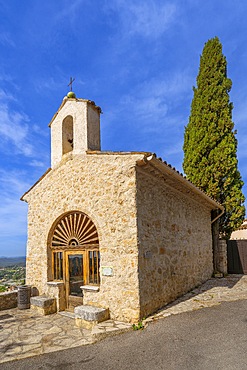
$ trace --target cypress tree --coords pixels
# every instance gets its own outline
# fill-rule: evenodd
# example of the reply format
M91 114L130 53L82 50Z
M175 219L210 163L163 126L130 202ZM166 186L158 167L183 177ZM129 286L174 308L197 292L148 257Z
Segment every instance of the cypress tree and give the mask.
M225 57L222 52L222 46L218 38L216 37L206 42L200 60L200 66L197 78L197 87L193 87L194 95L191 106L191 112L188 124L185 129L184 140L184 154L183 169L188 179L225 207L225 212L219 221L219 233L221 238L228 239L232 231L240 226L244 218L245 213L244 200L244 196L242 192L243 181L238 170L236 130L234 132L234 124L232 120L232 113L233 105L230 101L229 94L232 84L231 80L227 76L227 62Z

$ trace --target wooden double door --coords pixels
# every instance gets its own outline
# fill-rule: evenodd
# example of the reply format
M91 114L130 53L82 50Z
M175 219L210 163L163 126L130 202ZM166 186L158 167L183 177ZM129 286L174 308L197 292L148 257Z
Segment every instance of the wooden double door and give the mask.
M76 306L83 304L83 296L81 286L85 285L86 277L86 252L78 250L78 251L72 250L74 251L65 251L65 286L66 296L67 310L73 311Z
M99 272L100 262L100 254L97 246L90 246L90 248L82 249L77 248L68 250L53 251L53 281L62 281L64 282L66 298L66 309L73 310L77 306L83 304L83 296L81 286L99 286L100 280Z

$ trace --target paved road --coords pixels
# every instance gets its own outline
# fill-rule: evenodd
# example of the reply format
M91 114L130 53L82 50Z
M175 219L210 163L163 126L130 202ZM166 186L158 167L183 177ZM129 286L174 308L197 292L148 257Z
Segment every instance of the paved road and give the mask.
M93 345L75 348L22 360L0 364L0 370L56 369L63 370L71 369L104 370L189 370L242 370L247 369L247 300L227 302L217 306L171 316L152 323L143 331L131 332L104 340Z

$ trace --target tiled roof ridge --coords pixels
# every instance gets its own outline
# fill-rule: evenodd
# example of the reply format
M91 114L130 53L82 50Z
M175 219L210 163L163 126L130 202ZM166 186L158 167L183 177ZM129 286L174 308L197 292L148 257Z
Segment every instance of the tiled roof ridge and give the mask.
M143 154L144 156L144 162L146 157L147 161L149 157L150 158L154 158L160 162L168 167L183 178L185 180L190 183L190 184L201 192L213 201L220 205L222 208L222 205L216 200L211 196L209 195L203 190L197 186L186 177L183 173L179 172L176 168L160 157L157 157L156 153L152 152L140 151L117 151L119 152L113 151L95 151L89 150L88 149L87 154L94 154L101 155L99 154L105 155L103 154L110 155L114 155L118 154L120 155L131 154L135 155L136 154Z
M132 152L126 152L120 151L122 152L106 151L93 151L88 150L86 153L90 155L94 155L92 154L98 155L102 154L102 155L106 154L107 155L132 155L140 154L143 155L143 159L141 161L146 163L144 164L146 164L152 160L153 158L160 163L161 163L167 167L180 177L185 181L191 185L194 189L198 191L203 195L210 199L214 202L219 205L219 208L223 209L223 206L217 201L212 197L208 195L205 191L201 189L194 184L188 179L186 177L183 173L181 173L174 167L170 164L165 161L160 157L157 158L157 157L156 153L148 152L136 152L138 151ZM51 170L51 168L49 168L33 186L26 192L25 192L21 198L21 200L24 200L24 196L42 180ZM246 227L244 228L247 228L247 224Z
M182 178L188 182L194 187L200 191L209 198L218 204L222 207L222 205L216 200L211 196L209 195L203 190L199 187L197 186L192 182L182 173L181 173L174 167L170 164L165 161L160 157L157 157L156 153L152 153L152 155L155 159L159 161L163 164L164 164L176 173L182 177L180 178Z

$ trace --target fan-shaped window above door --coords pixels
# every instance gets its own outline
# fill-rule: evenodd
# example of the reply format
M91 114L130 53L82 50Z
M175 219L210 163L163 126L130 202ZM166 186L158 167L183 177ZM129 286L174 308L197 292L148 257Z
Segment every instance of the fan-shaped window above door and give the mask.
M51 244L51 248L54 249L81 248L87 248L90 246L98 247L99 241L97 230L93 222L88 216L81 212L77 211L68 214L61 218L56 225L52 235Z

